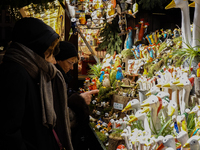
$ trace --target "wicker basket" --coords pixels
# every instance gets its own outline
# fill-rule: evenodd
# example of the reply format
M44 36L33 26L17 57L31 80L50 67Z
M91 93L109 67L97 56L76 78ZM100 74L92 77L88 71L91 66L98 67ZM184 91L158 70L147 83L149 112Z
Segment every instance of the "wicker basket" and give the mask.
M125 142L123 138L121 137L117 137L109 136L109 143L108 150L116 150L118 146L118 145L125 144Z

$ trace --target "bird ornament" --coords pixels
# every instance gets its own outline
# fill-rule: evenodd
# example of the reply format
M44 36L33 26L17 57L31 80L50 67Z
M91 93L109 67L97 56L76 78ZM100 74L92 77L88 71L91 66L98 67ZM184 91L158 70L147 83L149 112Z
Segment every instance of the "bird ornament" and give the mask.
M197 47L195 46L200 45L199 38L200 40L200 33L199 35L200 29L199 30L200 22L199 20L200 16L200 1L198 0L191 0L195 2L191 3L190 3L189 7L195 7L194 15L193 20L193 27L192 36L193 34L192 43L192 47Z
M125 150L127 148L123 145L119 145L116 150Z
M132 40L132 27L128 27L127 30L128 31L130 32L127 33L126 40L125 41L126 49L131 49L133 45Z
M171 135L166 135L163 139L163 141L162 142L156 150L162 150L162 148L166 147L169 148L173 148L171 149L176 150L175 138Z
M138 40L141 41L142 41L142 38L144 34L144 18L140 19L139 25L140 24L141 24L139 32Z
M102 82L103 87L110 87L111 85L110 84L109 73L107 72L104 73L104 78Z
M115 70L117 70L117 67L120 66L121 66L121 59L119 55L116 55L115 58L113 68Z
M134 29L135 31L136 29L135 35L134 42L135 44L138 40L139 32L139 25L137 24Z
M183 147L186 143L188 140L189 139L188 134L186 131L180 131L182 132L178 133L177 137L176 137L179 142L181 143L181 150L188 150L188 148L183 148Z
M198 136L191 136L193 137L189 138L183 147L184 148L190 148L190 150L199 150L200 148L200 144L199 143L200 137Z
M151 87L149 91L145 94L147 96L154 95L152 94L156 95L160 92L160 88L155 85L156 86Z
M121 111L124 112L130 110L136 110L136 111L140 109L140 103L138 99L132 99L132 100L128 102L124 109Z
M157 117L162 107L162 102L161 98L154 95L149 96L144 102L143 100L143 103L141 105L141 107L148 107L146 106L150 107L151 113L151 119L150 117L151 122L150 120L151 129L159 130L161 128L161 124L160 119L161 118Z
M165 9L178 8L182 9L181 10L181 14L182 20L181 24L182 34L182 46L183 48L187 48L187 45L191 45L192 39L191 41L191 36L190 21L189 10L189 6L187 5L189 5L188 1L184 0L172 0L171 3L166 6Z
M123 77L124 78L121 65L120 65L116 67L118 68L117 69L116 80L118 80L122 81Z
M91 84L90 82L90 78L89 77L85 78L84 85L85 92L86 91L88 91Z
M181 107L180 105L181 110L181 114L183 114L185 111L186 107L188 107L188 104L190 92L194 83L194 77L192 77L188 79L186 77L185 80L182 80L181 83L175 84L179 87L182 88L182 92Z
M104 69L101 69L99 81L102 83L105 72Z

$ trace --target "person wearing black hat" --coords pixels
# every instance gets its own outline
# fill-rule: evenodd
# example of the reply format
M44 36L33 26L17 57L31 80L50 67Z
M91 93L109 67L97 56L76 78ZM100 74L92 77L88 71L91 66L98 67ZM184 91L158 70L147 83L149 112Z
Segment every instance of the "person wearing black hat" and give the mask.
M75 47L72 43L64 41L60 41L59 44L59 49L62 49L59 52L59 54L55 56L55 58L57 62L56 66L62 73L65 79L67 87L69 83L72 79L73 78L71 74L70 75L70 70L71 70L75 69L73 68L74 64L78 62L79 57Z
M101 148L100 144L97 140L93 140L96 138L90 128L89 123L89 109L88 105L89 105L91 101L92 95L99 92L99 90L93 90L83 93L79 94L78 92L74 92L72 95L69 91L68 94L69 98L68 103L68 105L72 113L70 113L71 130L72 134L72 142L74 150L100 150ZM65 79L66 85L67 83L68 85L71 80L70 70L73 70L73 65L78 61L79 57L75 47L72 43L64 41L60 41L59 44L60 52L55 57L57 62L56 66L58 70L62 73Z
M6 51L0 66L0 116L1 120L0 127L0 149L3 150L58 150L64 148L68 150L73 150L71 139L71 133L69 115L68 113L66 89L65 81L60 71L58 71L54 64L56 63L54 55L59 52L59 49L54 50L59 41L59 36L51 27L47 25L41 20L29 17L31 18L22 18L16 22L12 32L12 41L9 47Z

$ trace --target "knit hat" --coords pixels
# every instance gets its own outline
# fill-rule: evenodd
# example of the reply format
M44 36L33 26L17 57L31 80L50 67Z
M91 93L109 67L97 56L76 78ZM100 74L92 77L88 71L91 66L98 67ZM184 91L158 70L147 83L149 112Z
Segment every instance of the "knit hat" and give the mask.
M76 50L76 48L72 43L64 41L60 41L59 46L60 50L59 55L58 53L55 57L57 61L60 60L62 61L72 57L77 57L78 59L78 54Z
M28 17L26 17L21 19L16 22L12 32L12 42L17 42L22 44L29 48L33 51L39 55L44 58L44 53L51 45L59 36L51 27L46 24L41 20L36 18Z

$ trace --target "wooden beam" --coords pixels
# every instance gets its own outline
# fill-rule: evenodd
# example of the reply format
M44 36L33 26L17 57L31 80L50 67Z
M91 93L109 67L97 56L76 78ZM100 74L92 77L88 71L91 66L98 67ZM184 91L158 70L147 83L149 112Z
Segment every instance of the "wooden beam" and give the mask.
M77 32L78 32L85 43L89 50L91 52L97 63L99 63L99 60L95 53L88 42L87 41L86 39L80 30L79 26L78 28L77 26Z

